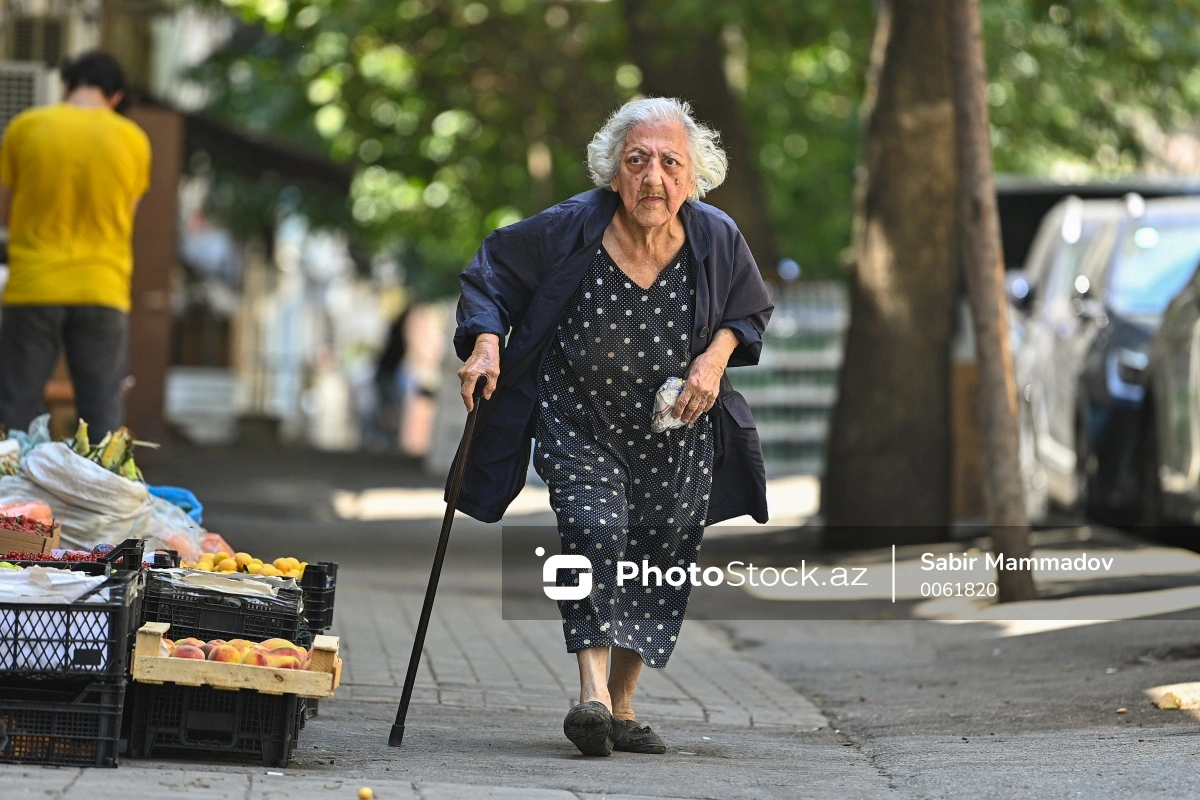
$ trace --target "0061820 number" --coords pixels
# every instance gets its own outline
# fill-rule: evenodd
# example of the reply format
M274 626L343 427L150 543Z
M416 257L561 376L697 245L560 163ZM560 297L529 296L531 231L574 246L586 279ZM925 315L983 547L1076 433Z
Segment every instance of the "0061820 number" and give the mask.
M997 584L993 582L961 583L950 583L926 582L921 584L920 590L922 597L995 597L998 592Z

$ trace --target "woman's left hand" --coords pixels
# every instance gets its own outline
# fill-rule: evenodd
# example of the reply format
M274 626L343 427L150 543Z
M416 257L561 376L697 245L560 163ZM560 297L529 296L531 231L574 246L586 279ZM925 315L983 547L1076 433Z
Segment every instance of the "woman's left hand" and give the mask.
M719 394L721 380L730 357L737 344L736 336L728 329L722 328L718 332L710 346L692 361L685 378L684 386L670 414L688 424L696 422L701 416L713 407Z

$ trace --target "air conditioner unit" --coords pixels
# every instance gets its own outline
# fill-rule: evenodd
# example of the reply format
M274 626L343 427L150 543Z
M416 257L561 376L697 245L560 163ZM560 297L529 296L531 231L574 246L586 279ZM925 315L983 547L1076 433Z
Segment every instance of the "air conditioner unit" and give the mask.
M13 16L6 21L6 53L9 60L27 62L38 62L50 67L57 66L68 53L68 21L62 17L46 15Z
M40 64L24 62L0 61L0 131L7 127L12 118L29 108L50 103L53 99L51 92L55 87L55 83L52 79L55 72Z

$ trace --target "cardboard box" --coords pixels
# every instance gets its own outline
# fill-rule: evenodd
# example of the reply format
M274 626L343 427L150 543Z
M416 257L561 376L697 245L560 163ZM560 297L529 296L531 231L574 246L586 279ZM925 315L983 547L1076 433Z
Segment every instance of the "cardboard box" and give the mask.
M56 524L51 537L45 537L29 533L23 533L5 530L0 530L0 557L9 552L16 551L45 554L60 547L61 525Z

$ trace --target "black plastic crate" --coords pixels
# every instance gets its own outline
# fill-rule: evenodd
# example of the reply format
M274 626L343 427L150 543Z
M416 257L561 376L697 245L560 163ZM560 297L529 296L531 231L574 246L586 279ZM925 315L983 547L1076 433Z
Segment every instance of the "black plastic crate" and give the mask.
M338 563L320 562L306 565L300 584L303 593L305 618L311 632L324 632L329 630L333 622Z
M124 571L136 571L141 569L144 551L145 541L140 539L127 539L96 561L20 561L11 562L24 567L34 566L82 571L92 575L106 575Z
M303 720L301 699L294 695L268 695L249 690L229 690L168 684L156 685L133 683L130 690L133 695L128 754L133 757L148 758L163 751L256 757L267 767L287 767Z
M302 698L300 711L301 719L301 728L303 728L308 720L319 717L319 700L314 698Z
M0 719L7 741L0 746L0 763L66 766L87 766L116 767L126 684L121 680L105 682L6 682L0 689Z
M124 571L142 570L144 556L145 540L133 538L124 541L102 557L101 561L112 564L117 568Z
M263 598L229 594L197 587L182 586L170 580L166 572L151 569L147 574L146 585L142 602L141 622L168 622L171 626L169 637L175 640L192 637L205 641L240 638L255 641L280 638L295 642L302 628L303 614L302 594L299 589L280 588L276 598Z
M141 573L120 571L109 575L105 582L71 604L51 603L0 602L0 679L29 678L123 679L126 673L131 642L139 615Z

